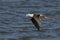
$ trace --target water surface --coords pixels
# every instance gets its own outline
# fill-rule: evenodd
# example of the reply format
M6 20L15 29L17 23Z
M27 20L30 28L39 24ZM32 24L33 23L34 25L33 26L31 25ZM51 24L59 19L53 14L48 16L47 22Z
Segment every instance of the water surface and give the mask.
M60 0L1 0L0 3L0 40L59 40L60 38ZM41 26L41 30L44 30L42 31L37 31L33 24L32 23L25 15L28 13L33 13L31 12L37 13L41 13L47 15L48 17L52 17L57 19L52 21L52 20L43 19L43 21L45 24Z

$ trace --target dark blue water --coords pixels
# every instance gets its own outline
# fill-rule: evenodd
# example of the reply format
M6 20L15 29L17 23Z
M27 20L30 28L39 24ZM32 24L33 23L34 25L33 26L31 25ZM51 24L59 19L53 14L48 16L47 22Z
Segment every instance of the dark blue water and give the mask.
M0 40L60 40L60 0L1 0L0 3ZM37 13L41 13L47 15L48 17L52 17L57 19L55 20L51 20L43 19L43 21L45 24L41 26L41 30L45 30L43 32L37 31L35 27L34 27L32 23L25 15L28 13L33 13L31 12Z

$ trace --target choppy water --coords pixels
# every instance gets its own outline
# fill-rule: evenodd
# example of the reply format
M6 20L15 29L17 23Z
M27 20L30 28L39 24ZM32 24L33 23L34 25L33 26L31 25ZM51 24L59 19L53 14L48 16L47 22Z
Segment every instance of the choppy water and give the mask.
M1 0L0 3L0 40L60 40L60 0ZM30 20L27 19L29 18L26 18L25 14L30 13L32 12L38 13L42 13L45 14L49 17L52 17L57 19L53 21L45 19L46 20L42 20L46 23L45 24L41 26L41 30L44 30L44 32L37 31Z

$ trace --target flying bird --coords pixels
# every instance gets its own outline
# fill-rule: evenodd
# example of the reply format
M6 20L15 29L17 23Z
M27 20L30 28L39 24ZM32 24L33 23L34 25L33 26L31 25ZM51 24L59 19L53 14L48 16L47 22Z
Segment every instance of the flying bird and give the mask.
M25 15L31 18L32 19L30 19L34 25L37 29L38 30L40 30L40 27L43 23L41 19L44 18L46 18L50 20L54 20L54 18L49 18L46 16L42 14L27 14Z

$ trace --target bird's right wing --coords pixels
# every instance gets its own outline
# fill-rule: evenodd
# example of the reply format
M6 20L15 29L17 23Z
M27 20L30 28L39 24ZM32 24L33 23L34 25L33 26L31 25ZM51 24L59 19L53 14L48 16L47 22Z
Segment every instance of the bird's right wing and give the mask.
M31 20L35 27L39 30L39 25L37 21L33 18Z

